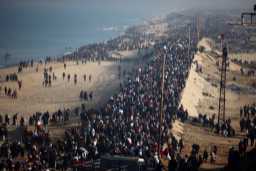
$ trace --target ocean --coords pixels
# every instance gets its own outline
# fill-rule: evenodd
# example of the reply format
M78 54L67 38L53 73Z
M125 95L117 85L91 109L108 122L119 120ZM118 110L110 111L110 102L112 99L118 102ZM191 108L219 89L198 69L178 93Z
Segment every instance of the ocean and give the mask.
M5 1L5 3L0 0L0 20L1 24L0 31L0 66L4 66L17 63L19 60L41 58L47 56L61 56L66 52L86 44L104 41L115 37L123 33L126 28L130 26L140 24L147 20L149 20L155 16L162 16L170 12L170 7L166 8L155 8L153 5L149 6L145 6L146 0L143 0L139 3L135 3L135 0L126 3L117 0L101 1L97 0L93 1L85 0L64 1L57 0L51 1L47 0L43 1L33 0L27 0L21 1L15 0ZM5 59L7 52L10 56L6 59Z

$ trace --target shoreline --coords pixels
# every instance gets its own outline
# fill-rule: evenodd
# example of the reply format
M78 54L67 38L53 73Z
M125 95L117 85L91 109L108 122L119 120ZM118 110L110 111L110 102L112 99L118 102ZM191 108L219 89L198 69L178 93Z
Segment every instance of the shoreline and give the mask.
M67 46L72 48L72 51L66 52L65 52L61 55L46 55L39 57L29 57L25 56L21 57L19 57L23 59L13 62L9 62L11 63L3 64L6 62L2 61L1 61L0 65L0 69L8 68L18 66L21 61L29 61L33 60L33 61L37 62L42 60L43 62L46 58L50 58L56 60L60 59L73 54L76 53L77 49L80 49L86 47L94 46L100 44L106 44L111 41L112 41L121 37L126 37L124 36L130 35L137 31L142 27L147 27L153 24L156 24L156 22L165 22L166 18L169 14L164 15L166 16L157 16L151 19L147 20L142 20L141 22L134 25L125 25L125 29L121 32L120 32L116 35L105 40L103 39L96 41L89 42L79 46L80 47L75 47ZM140 32L139 34L144 34ZM64 49L68 47L63 47ZM68 53L67 55L64 53Z
M119 58L129 56L130 51L139 51L150 50L154 46L154 42L157 42L163 35L167 30L166 17L159 17L153 19L146 23L142 23L128 27L127 27L123 33L117 36L106 41L101 41L80 46L80 47L75 49L72 53L66 55L58 56L47 56L39 58L30 58L26 60L17 61L15 64L9 64L0 66L1 76L1 84L2 90L7 83L13 91L17 89L17 82L6 82L5 79L6 75L13 73L18 74L18 80L22 80L22 82L29 82L34 80L27 80L25 75L28 74L32 75L35 74L38 76L32 78L41 83L42 72L42 68L49 68L49 65L57 65L67 63L73 63L86 61L89 63L96 63L102 61L103 63L107 62L116 65L115 59L119 61ZM18 103L14 106L25 106L16 102L12 100L6 100L10 103ZM37 112L37 110L29 111L25 110L30 113ZM34 91L38 93L32 86L30 91ZM36 72L36 68L40 68L39 73ZM19 97L19 94L24 97L21 92L17 92ZM19 68L25 71L18 72ZM36 86L41 90L41 85ZM0 96L1 102L4 98ZM61 77L59 72L57 77ZM137 56L141 56L140 52ZM129 60L125 63L130 63ZM84 68L77 67L83 70L83 69ZM36 105L40 103L37 101ZM9 114L11 112L5 111ZM25 95L29 97L31 95ZM78 105L72 105L76 107ZM48 110L47 106L45 110ZM145 32L150 32L146 34ZM41 75L38 75L40 73L41 71ZM23 84L26 86L31 86ZM81 71L77 71L78 73ZM42 112L46 112L40 110Z

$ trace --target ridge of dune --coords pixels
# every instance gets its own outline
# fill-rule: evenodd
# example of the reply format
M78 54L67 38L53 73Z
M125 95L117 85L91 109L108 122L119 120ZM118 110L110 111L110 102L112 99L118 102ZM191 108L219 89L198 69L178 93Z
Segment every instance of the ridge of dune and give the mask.
M199 101L202 97L202 92L205 85L207 85L207 82L202 78L201 78L195 70L195 66L196 65L192 64L187 81L186 80L186 85L182 93L181 100L181 102L180 102L187 111L188 111L189 115L194 117L198 116L197 106L199 103ZM194 61L196 60L201 57L198 55L196 55Z
M211 87L212 87L211 83L207 81L202 77L201 78L200 73L196 72L197 66L198 64L199 68L203 64L203 60L208 57L210 58L210 57L198 52L198 53L195 54L193 61L186 83L185 87L182 93L181 98L180 104L188 111L189 115L193 117L197 117L199 112L197 108L201 99L203 99L203 93L212 91ZM205 51L209 51L208 52L212 51L213 45L213 41L208 38L204 38L198 43L198 47L202 46L205 47Z

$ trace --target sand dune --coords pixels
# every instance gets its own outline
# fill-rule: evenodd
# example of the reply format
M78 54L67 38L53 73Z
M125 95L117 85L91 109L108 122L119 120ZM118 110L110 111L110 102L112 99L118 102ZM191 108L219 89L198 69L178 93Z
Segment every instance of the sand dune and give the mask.
M183 124L179 130L183 130L183 135L186 146L185 151L190 152L190 145L196 143L200 145L201 152L206 148L209 152L214 144L218 146L218 159L216 164L203 164L201 168L217 168L226 164L227 160L228 151L231 146L237 146L242 134L239 129L239 117L240 107L246 104L250 104L256 102L256 96L248 90L254 89L249 85L254 81L254 77L243 76L240 72L240 66L230 61L230 65L227 71L226 108L226 118L232 118L232 125L236 131L236 136L231 138L226 138L222 136L216 136L210 129L189 123ZM196 54L194 59L202 69L202 73L196 71L196 64L192 64L192 65L187 82L182 94L181 103L188 112L190 116L197 117L199 113L209 115L218 114L218 103L219 91L220 73L216 62L220 59L214 49L210 49L215 46L214 44L210 46L207 42L208 39L204 39L198 44L206 46L207 52ZM240 91L231 88L235 85ZM242 55L246 57L248 55Z

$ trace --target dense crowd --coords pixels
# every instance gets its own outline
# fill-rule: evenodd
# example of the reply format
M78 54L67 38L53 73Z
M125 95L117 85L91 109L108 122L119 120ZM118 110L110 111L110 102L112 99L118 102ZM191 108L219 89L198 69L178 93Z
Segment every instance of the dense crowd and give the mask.
M185 84L185 80L188 74L188 69L193 59L184 54L184 50L186 47L186 41L178 40L172 45L168 44L164 46L169 47L165 49L163 45L156 47L156 53L153 59L143 67L138 68L134 75L134 79L129 78L118 94L111 97L107 105L96 114L96 118L91 118L85 113L81 112L81 119L87 124L83 132L91 144L90 145L96 149L88 153L90 154L94 152L101 153L108 152L112 154L135 156L146 158L153 157L157 151L159 123L160 100L161 96L159 88L161 84L161 64L163 55L166 55L165 85L164 100L165 104L164 111L163 125L161 131L163 132L161 146L165 143L168 138L170 125L176 117L184 119L188 116L185 111L181 109L177 111L179 100L179 95ZM104 149L103 151L97 148Z
M228 159L228 163L226 167L223 169L226 171L250 171L255 170L256 166L255 160L256 154L256 143L254 142L256 137L255 116L252 122L250 118L247 118L245 121L242 117L240 122L241 130L242 132L246 131L246 136L240 140L238 144L238 148L232 147L229 151ZM244 110L245 109L249 106L245 106Z
M149 43L153 40L151 36L146 36L143 34L134 30L136 30L136 28L131 28L131 29L127 31L124 35L119 36L106 42L103 42L91 44L81 47L72 53L65 55L62 57L62 61L69 60L81 60L85 59L88 60L97 61L104 60L111 57L110 53L111 51L128 50L143 49L147 48L152 45Z
M179 119L182 123L188 119L188 113L182 106L179 106L181 92L184 88L186 79L193 59L193 54L188 55L188 39L183 35L176 35L170 39L154 46L154 52L152 56L146 56L150 61L137 68L135 72L130 75L124 83L120 85L121 89L116 95L111 96L108 102L98 110L87 110L84 105L73 110L67 109L63 110L59 110L51 114L47 112L42 113L38 112L29 117L27 120L21 116L18 122L18 114L13 115L11 118L6 114L5 116L0 115L0 139L3 143L0 146L0 170L47 170L51 169L66 170L69 168L78 169L86 168L88 161L95 160L106 154L136 157L143 158L145 162L145 168L150 167L159 170L163 167L158 156L166 156L169 160L168 171L197 171L200 166L204 161L208 161L209 156L208 151L204 150L203 154L199 154L200 146L196 144L192 144L192 149L190 154L183 157L181 154L184 146L182 138L178 140L170 131L174 120ZM256 136L256 105L248 105L241 108L240 113L241 118L240 123L241 131L246 133L247 136L238 143L238 151L231 147L228 158L228 164L225 169L229 171L242 170L242 164L243 160L255 156L255 148L249 153L246 152L249 144L253 147ZM109 56L109 51L116 49L121 50L147 48L148 45L140 34L134 34L130 36L119 37L106 43L99 43L83 47L70 55L65 56L61 59L77 60L78 56L82 58L89 58L103 59ZM50 140L51 130L47 129L50 123L61 126L70 120L71 115L80 116L81 126L77 127L73 127L65 130L65 134L63 139L55 141ZM226 136L230 136L234 134L229 119L220 126L215 124L215 115L208 119L206 114L199 114L199 118L194 118L192 122L199 122L204 126L208 126L216 130ZM51 86L52 80L57 78L50 68L44 71L44 86ZM163 97L164 104L162 125L159 124L160 112L161 90L160 91L162 77L165 83ZM12 125L16 127L20 134L13 140L9 141L7 128ZM79 95L82 100L92 99L93 94L82 90ZM25 61L20 63L18 71L22 73L22 69L33 65L33 61ZM218 150L215 145L210 153L211 162L215 161ZM166 58L165 63L165 73L162 75L162 65L164 56ZM72 76L63 72L62 78L70 80ZM78 75L74 75L74 83L76 84ZM50 57L45 60L45 63L52 61ZM5 89L6 94L12 94L7 89ZM32 131L27 127L35 127ZM86 75L82 78L86 81ZM89 80L93 79L89 74ZM198 71L203 72L199 67ZM67 66L64 62L64 68Z
M255 144L254 141L256 138L256 105L254 104L250 105L246 105L242 107L241 106L240 113L240 126L241 132L245 132L246 134L245 143L247 147L248 145L248 140L250 140L251 147L252 146Z
M246 135L245 137L241 139L238 145L237 149L233 147L231 148L230 149L228 157L228 164L225 168L225 171L245 171L252 170L256 168L255 158L256 154L256 145L255 141L256 137L256 107L255 103L250 105L246 105L241 107L240 110L240 131Z
M121 91L117 94L111 97L106 105L98 111L88 111L83 107L75 112L80 115L82 123L82 128L74 128L66 130L65 138L57 143L52 143L49 138L49 133L47 127L49 120L58 122L64 122L69 119L71 111L59 111L50 116L48 112L44 113L37 113L29 118L29 125L36 125L35 131L27 131L24 122L24 117L20 125L24 125L24 133L20 141L10 142L6 142L1 146L2 154L2 168L8 168L15 167L20 168L24 167L33 170L41 170L45 168L54 168L76 166L80 167L88 160L95 159L104 154L114 154L126 156L134 156L144 158L148 166L154 163L157 168L160 164L158 157L159 127L159 117L161 92L159 88L161 84L161 69L163 56L167 57L166 58L164 78L165 82L164 93L164 111L163 124L161 130L161 147L167 142L178 145L177 140L172 136L171 140L169 139L170 135L169 129L173 120L178 118L183 121L187 119L188 114L182 107L178 108L180 93L185 86L185 82L192 60L192 56L187 56L188 41L183 37L176 40L169 40L162 44L155 46L155 52L152 59L143 66L139 67L126 81L121 87ZM19 161L17 156L23 156L26 160ZM165 154L162 149L161 155ZM3 152L7 150L11 152Z
M118 37L114 39L110 40L107 42L109 46L108 49L111 50L115 49L120 50L127 50L142 49L147 48L150 46L150 42L154 40L150 37L151 36L141 34L141 33L134 31L137 29L132 30L128 31L129 33L126 34Z
M18 114L13 115L10 119L8 115L0 118L0 139L4 142L0 147L0 169L15 170L43 170L51 168L66 170L68 168L79 169L88 167L88 161L94 161L107 154L114 155L129 156L143 158L145 162L145 169L149 167L159 171L163 167L158 156L166 156L169 160L168 171L197 171L200 166L204 161L208 161L209 156L212 163L216 160L217 152L217 148L215 145L209 155L207 150L204 150L203 154L199 154L200 145L193 144L191 153L182 157L181 153L184 146L182 139L177 139L170 133L170 129L174 120L178 119L183 122L188 119L188 113L181 104L179 107L180 94L185 85L185 81L193 59L193 53L189 57L187 53L188 44L188 40L184 37L180 35L175 38L173 38L155 46L153 55L144 57L150 60L145 65L138 67L136 71L130 75L124 83L120 85L121 89L118 94L111 96L107 104L98 110L86 110L84 105L72 111L70 109L60 110L51 114L47 112L42 113L38 112L26 119L22 117L17 122ZM246 131L251 141L251 145L254 145L255 131L255 105L241 107L241 131ZM64 139L54 142L48 137L51 132L48 128L49 123L60 126L69 121L72 115L80 116L81 123L81 127L74 127L65 130L65 135ZM208 126L219 131L226 136L232 136L231 120L227 120L221 127L216 128L215 119L214 115L210 118L200 113L198 118L193 118L192 122L199 122L204 126ZM248 144L248 137L240 141L238 152L231 147L228 160L229 160L228 168L235 168L237 163L246 152ZM21 136L14 141L7 141L8 133L7 129L9 125L17 126ZM159 122L161 94L161 83L163 75L165 83L163 97L164 102L162 127L160 128ZM83 100L92 99L93 94L82 90L79 97ZM48 84L51 79L52 70L50 68L44 71L44 77ZM161 74L162 70L163 57L166 57L164 75ZM66 79L66 73L63 71L62 79ZM33 131L29 130L28 126L36 127ZM70 80L70 75L67 75L67 79ZM77 76L74 75L74 83ZM84 81L86 81L86 75L84 75ZM88 80L92 79L90 74ZM160 147L160 154L157 152Z

